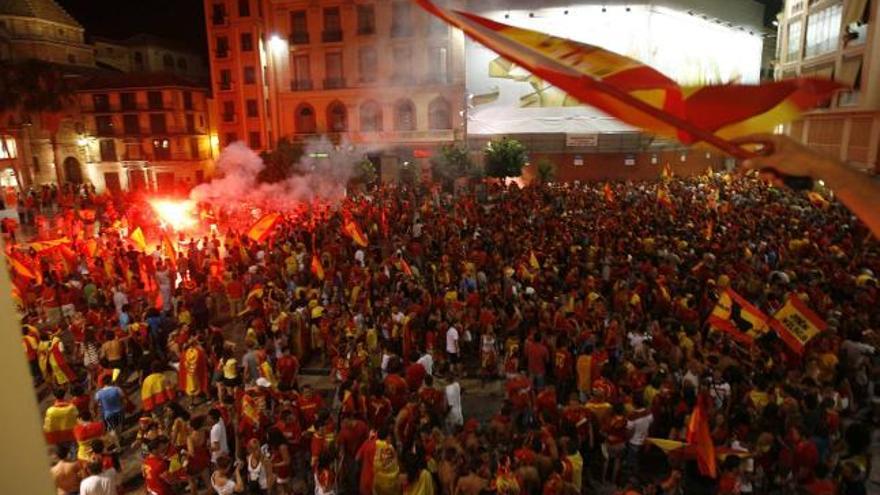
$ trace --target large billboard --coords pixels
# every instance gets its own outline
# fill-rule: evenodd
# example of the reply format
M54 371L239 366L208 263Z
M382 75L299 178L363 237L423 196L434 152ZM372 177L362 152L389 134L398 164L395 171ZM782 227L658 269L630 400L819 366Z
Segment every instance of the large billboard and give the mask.
M602 47L631 57L648 64L684 85L735 82L753 83L759 80L763 38L759 35L657 5L607 6L593 4L547 9L481 12L483 16L511 25L536 30ZM468 97L468 134L473 135L532 133L587 134L630 131L628 126L578 102L559 90L534 77L522 68L510 63L469 38L466 43L466 77Z

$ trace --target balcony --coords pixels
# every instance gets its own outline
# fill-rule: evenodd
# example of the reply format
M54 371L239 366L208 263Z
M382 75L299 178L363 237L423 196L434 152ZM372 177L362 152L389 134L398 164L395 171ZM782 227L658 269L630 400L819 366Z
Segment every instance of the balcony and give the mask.
M291 91L308 91L313 89L313 85L311 80L291 80L290 87Z
M289 36L289 43L294 45L305 44L309 44L309 33L306 31L298 31L296 32L292 32Z
M326 30L322 32L322 41L326 43L337 42L341 42L343 37L341 30Z
M324 78L323 85L324 89L338 89L346 87L346 82L344 78Z
M116 129L112 127L105 127L103 128L98 128L96 131L96 135L100 137L112 137L117 135Z
M362 26L358 26L357 33L359 35L366 36L370 35L374 35L376 32L375 26L373 25L366 25Z
M220 81L219 85L219 90L222 91L231 91L233 88L233 82L231 81Z
M228 16L224 14L225 15L213 15L212 18L212 25L217 26L224 26L228 24Z
M222 122L225 123L235 123L237 119L236 118L236 114L234 113L226 113L222 115Z
M85 107L81 109L82 112L87 113L115 113L141 111L180 111L182 107L177 107L165 102L151 104L145 103L139 103L134 105L126 104L127 105L112 104L108 106L102 106L99 108L93 107Z
M229 54L229 50L227 49L217 49L219 50L215 50L215 57L219 59L223 59L228 58Z

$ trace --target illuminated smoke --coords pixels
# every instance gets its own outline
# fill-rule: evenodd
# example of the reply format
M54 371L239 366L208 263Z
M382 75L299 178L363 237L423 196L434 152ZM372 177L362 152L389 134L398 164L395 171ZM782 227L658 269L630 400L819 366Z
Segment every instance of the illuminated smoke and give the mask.
M265 166L260 156L241 142L232 143L223 150L217 161L217 177L210 182L193 188L190 197L196 201L205 201L220 206L237 209L246 204L279 210L287 210L295 208L297 204L317 199L333 203L340 201L344 196L347 183L353 176L358 165L364 158L366 150L354 147L344 139L339 145L334 145L325 137L305 142L303 157L293 168L294 173L284 180L271 184L259 183L258 176Z

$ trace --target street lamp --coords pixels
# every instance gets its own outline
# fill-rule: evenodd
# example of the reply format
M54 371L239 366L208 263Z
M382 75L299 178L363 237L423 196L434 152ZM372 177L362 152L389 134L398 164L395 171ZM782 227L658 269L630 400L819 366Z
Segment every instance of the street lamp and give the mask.
M285 40L277 34L273 34L269 40L269 47L272 54L277 56L283 54L287 47L287 41Z

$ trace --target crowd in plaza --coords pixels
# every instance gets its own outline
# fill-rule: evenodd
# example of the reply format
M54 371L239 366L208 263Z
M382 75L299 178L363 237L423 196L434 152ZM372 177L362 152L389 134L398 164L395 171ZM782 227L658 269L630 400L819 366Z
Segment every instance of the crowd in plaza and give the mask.
M144 223L130 201L69 188L42 195L31 214L38 241L69 240L38 253L18 238L20 268L11 270L23 316L22 339L38 393L55 399L45 412L44 429L53 454L52 472L59 494L118 494L123 462L140 462L147 493L453 495L594 493L601 489L623 494L742 494L791 493L858 495L878 486L869 447L879 419L878 378L880 246L863 224L837 202L767 185L752 176L713 175L653 182L511 186L483 183L447 191L435 186L380 186L327 208L304 207L284 215L260 243L220 221L210 233L164 235ZM770 315L795 296L828 325L798 352L771 330L744 341L706 323L727 288ZM462 394L476 394L498 381L504 396L494 414L480 422L462 408ZM303 367L329 369L333 392L323 395L299 375ZM696 409L706 416L713 446L688 444ZM706 447L714 451L717 472L708 476L700 462ZM130 235L141 225L148 240L145 250ZM39 210L54 202L52 217L43 219Z

